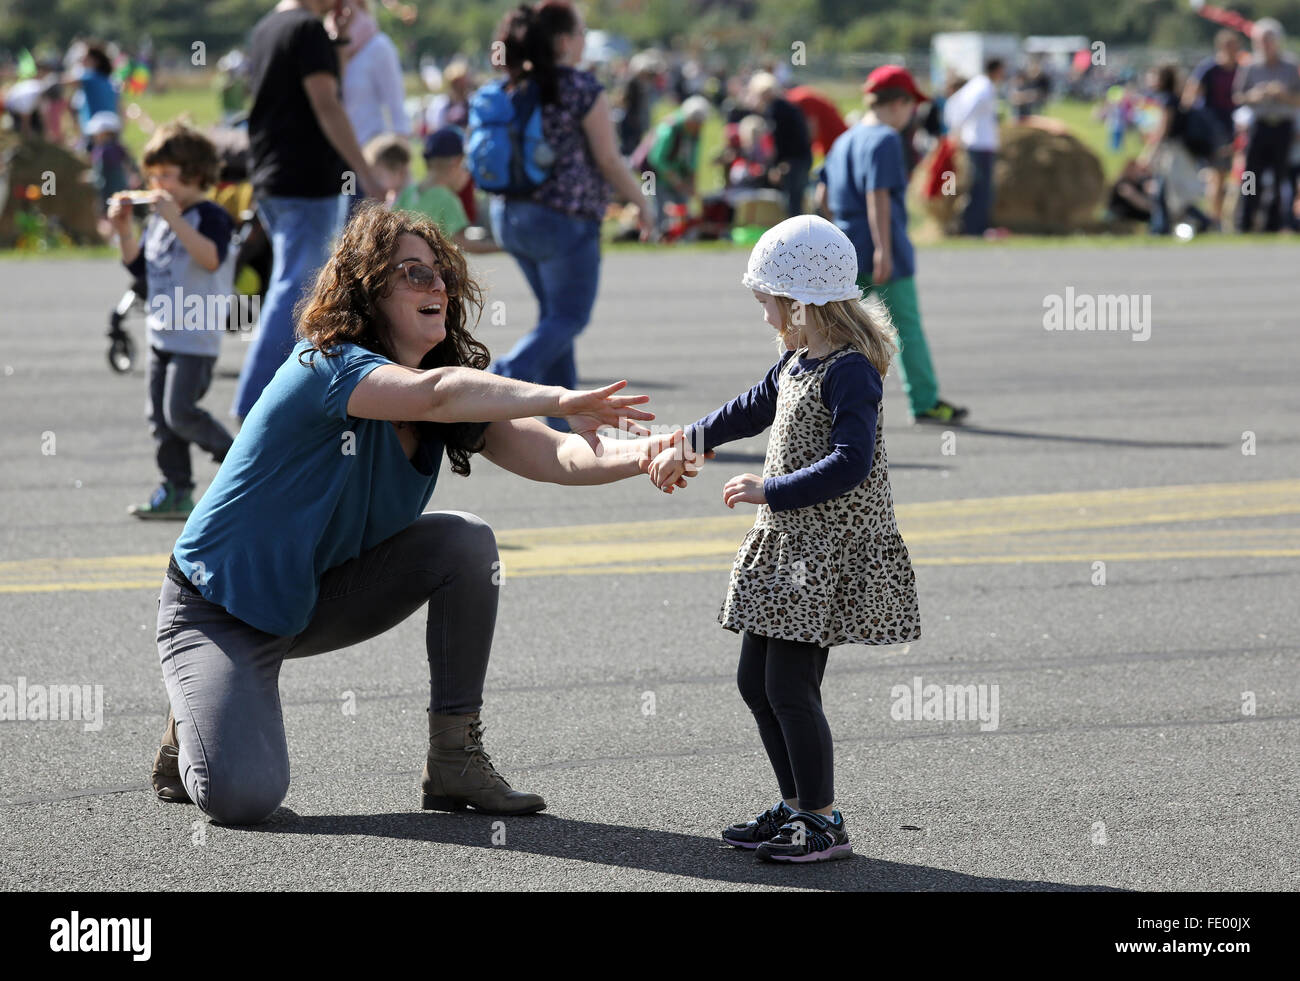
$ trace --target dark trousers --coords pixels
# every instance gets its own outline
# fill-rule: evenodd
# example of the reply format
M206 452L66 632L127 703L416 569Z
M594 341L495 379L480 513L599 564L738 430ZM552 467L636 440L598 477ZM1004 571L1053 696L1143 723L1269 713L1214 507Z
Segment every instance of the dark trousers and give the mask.
M833 748L831 734L822 708L820 690L829 650L810 644L765 637L745 631L737 677L739 690L754 716L783 799L797 799L802 810L817 810L833 803Z
M781 191L785 195L787 212L790 217L805 213L804 200L812 165L811 159L795 159L787 161L789 168L782 179Z
M217 822L240 824L258 823L271 816L289 787L289 762L278 684L282 662L349 647L384 633L422 608L427 608L425 640L430 680L430 710L440 715L479 712L496 619L499 588L499 555L492 529L478 517L461 511L424 513L407 529L327 572L321 579L317 606L309 625L297 636L277 636L258 630L167 577L160 595L157 635L159 657L178 733L180 774L192 801Z
M182 491L194 488L189 444L195 444L219 462L224 459L233 441L231 434L210 414L196 404L209 389L216 357L173 353L151 347L148 372L149 398L147 412L156 446L156 462L164 479Z
M993 174L997 151L985 150L968 150L968 155L972 165L972 181L967 204L962 219L962 234L982 236L990 225L993 202Z
M1273 174L1273 190L1265 222L1265 230L1271 232L1280 230L1282 223L1282 207L1285 186L1288 180L1288 160L1294 132L1294 120L1287 119L1274 123L1257 121L1252 125L1248 139L1245 170L1254 174L1255 194L1241 194L1237 211L1237 231L1252 232L1259 203L1259 193L1262 188L1264 173Z

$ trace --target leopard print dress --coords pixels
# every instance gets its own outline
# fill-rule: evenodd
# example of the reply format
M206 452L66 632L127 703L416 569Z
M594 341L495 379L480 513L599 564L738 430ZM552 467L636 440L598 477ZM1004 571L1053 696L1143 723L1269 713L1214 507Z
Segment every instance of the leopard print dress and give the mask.
M737 552L719 622L728 629L827 647L851 643L873 645L897 644L920 638L920 624L915 579L908 552L896 525L884 443L882 402L878 408L873 464L866 480L841 496L807 507L775 512L766 504L759 505L756 521ZM790 356L779 377L777 403L762 477L766 478L793 473L826 457L831 451L831 413L820 395L827 368L853 349L845 348L831 354L814 368L795 371L801 353Z

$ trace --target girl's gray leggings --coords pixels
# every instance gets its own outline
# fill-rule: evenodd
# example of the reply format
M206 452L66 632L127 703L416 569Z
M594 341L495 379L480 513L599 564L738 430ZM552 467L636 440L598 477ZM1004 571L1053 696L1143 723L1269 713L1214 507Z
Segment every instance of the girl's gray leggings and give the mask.
M472 514L451 511L425 513L405 530L323 575L316 612L308 626L296 636L276 636L256 629L166 577L160 597L157 636L162 670L177 727L180 773L192 801L216 822L254 824L269 818L283 800L289 784L289 764L278 689L282 661L344 648L384 633L427 603L426 649L430 667L431 711L442 715L478 712L495 625L500 577L496 542L490 526Z

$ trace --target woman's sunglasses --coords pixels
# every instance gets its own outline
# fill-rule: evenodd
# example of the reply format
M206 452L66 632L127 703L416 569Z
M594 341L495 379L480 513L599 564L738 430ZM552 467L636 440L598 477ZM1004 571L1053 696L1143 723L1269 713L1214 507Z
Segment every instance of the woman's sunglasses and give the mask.
M450 294L455 291L455 277L450 271L439 272L433 268L425 264L408 260L400 263L394 268L405 275L408 286L415 291L430 292L434 290L436 282L441 281L445 290Z

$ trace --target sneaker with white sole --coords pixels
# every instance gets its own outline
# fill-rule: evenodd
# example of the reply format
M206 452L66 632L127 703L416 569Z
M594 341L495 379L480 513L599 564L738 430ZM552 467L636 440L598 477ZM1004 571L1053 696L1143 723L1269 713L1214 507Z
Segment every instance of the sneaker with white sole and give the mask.
M813 812L796 811L787 821L774 838L759 845L756 852L758 858L763 861L804 863L852 858L853 853L843 817L837 809L830 817Z

